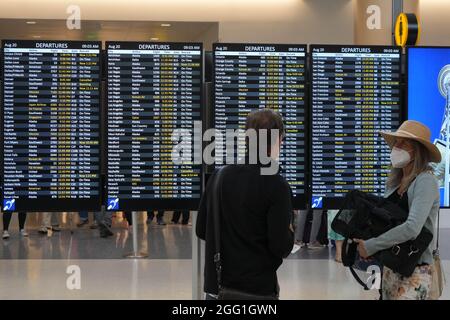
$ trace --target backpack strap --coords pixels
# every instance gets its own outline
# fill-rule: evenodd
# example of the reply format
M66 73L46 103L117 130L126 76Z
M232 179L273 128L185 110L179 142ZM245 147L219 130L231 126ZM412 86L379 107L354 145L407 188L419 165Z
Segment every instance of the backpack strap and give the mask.
M364 289L365 290L370 290L365 282L361 280L361 279L356 272L353 267L353 265L356 259L357 245L357 243L353 241L346 237L343 243L342 257L343 265L348 267L352 275L355 279Z
M350 271L353 276L358 283L367 291L370 290L365 282L361 280L361 279L356 272L352 266L349 266Z
M357 244L353 242L349 238L345 238L343 244L342 257L343 265L347 267L349 267L353 265L356 259Z

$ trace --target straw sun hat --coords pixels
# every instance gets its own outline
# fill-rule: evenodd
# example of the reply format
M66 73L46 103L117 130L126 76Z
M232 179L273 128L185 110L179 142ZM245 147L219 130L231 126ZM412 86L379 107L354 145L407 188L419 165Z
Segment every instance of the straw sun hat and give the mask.
M383 136L383 137L388 145L392 149L394 145L397 138L404 138L414 140L422 144L428 151L432 160L429 161L437 163L441 162L441 154L439 150L435 145L430 142L431 133L428 127L417 121L411 120L407 120L399 127L397 131L393 132L387 132L383 131L379 133Z

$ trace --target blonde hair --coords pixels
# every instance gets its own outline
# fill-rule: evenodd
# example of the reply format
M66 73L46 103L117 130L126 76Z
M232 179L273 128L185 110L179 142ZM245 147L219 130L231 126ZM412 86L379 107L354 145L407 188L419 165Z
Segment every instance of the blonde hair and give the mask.
M409 139L413 147L413 152L414 156L412 169L407 176L403 177L403 170L398 168L392 168L388 176L387 185L388 187L393 188L400 185L399 190L402 195L418 175L423 172L428 171L432 172L432 169L430 165L430 159L431 159L429 151L420 143L414 140Z

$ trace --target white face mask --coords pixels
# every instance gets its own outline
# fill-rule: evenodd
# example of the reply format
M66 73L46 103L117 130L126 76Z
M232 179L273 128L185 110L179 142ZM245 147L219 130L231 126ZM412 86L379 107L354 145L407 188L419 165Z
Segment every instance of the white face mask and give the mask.
M392 164L393 168L403 168L407 166L411 161L412 160L410 154L405 150L395 147L394 147L391 152L390 157Z

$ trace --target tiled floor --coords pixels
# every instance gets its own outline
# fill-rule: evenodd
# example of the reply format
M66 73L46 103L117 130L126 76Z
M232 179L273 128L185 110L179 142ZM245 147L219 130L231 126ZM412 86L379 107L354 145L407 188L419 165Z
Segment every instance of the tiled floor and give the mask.
M7 241L0 242L0 259L122 259L124 255L132 251L132 233L128 230L126 222L119 217L114 224L114 236L106 239L100 238L97 230L92 230L87 227L79 228L69 228L69 223L66 215L61 219L64 227L61 232L53 232L51 237L39 234L37 230L39 225L36 214L29 214L27 225L30 236L25 238L19 236L15 219L11 223L11 238ZM149 259L191 259L191 226L174 225L160 226L154 223L147 225L144 220L144 215L139 215L139 222L138 243L141 251L149 252ZM171 215L167 215L166 219L170 220ZM77 219L71 224L76 225Z
M26 238L19 237L17 229L12 226L11 231L12 237L6 241L0 240L0 299L172 299L192 299L192 265L191 256L192 227L177 225L158 226L142 224L142 216L138 235L139 249L149 253L148 259L136 260L123 259L123 255L131 250L132 246L131 234L119 218L115 225L115 235L107 239L99 238L98 231L85 228L75 229L73 233L66 229L59 233L54 233L51 237L39 235L36 228L38 224L35 216L29 215L30 236ZM303 249L286 259L278 272L282 299L377 299L379 294L376 290L365 292L355 281L347 269L333 261L333 251L329 248L317 250ZM442 239L450 239L450 229L443 229L441 233L441 252L446 270L450 271L450 253L449 242ZM69 290L74 278L66 269L70 266L78 266L80 273L80 289ZM443 298L450 299L450 285L448 285ZM446 277L450 279L449 272Z
M127 260L67 260L63 259L55 260L13 260L0 261L0 300L9 299L192 299L191 264L190 260L161 259ZM284 262L278 273L281 290L281 299L366 299L373 300L378 298L378 290L365 291L356 283L347 269L331 260L318 260L292 259ZM77 265L80 269L80 290L69 290L66 282L72 283L70 276L66 272L69 265ZM442 299L450 299L450 289L448 285ZM445 269L450 271L450 261L445 261ZM450 273L446 276L450 280Z

